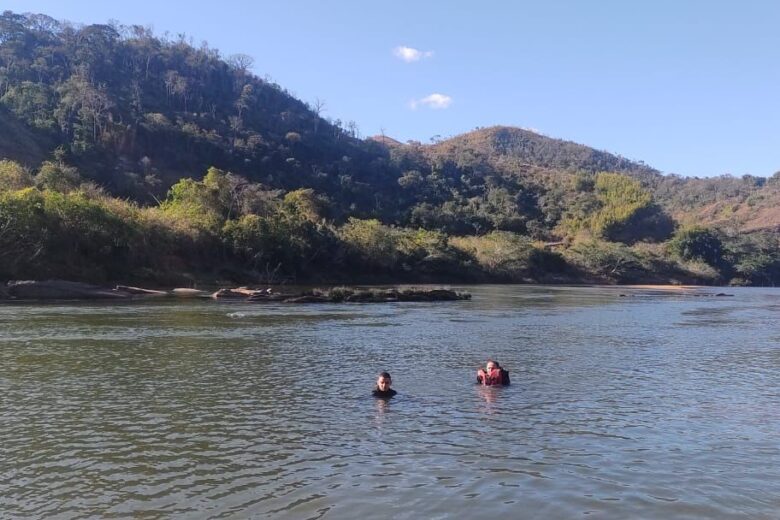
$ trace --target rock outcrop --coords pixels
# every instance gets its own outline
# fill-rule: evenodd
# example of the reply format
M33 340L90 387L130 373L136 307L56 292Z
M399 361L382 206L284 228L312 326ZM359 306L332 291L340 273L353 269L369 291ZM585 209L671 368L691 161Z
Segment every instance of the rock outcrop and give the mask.
M210 294L205 291L195 289L187 288L175 288L169 293L173 296L184 298L199 298L210 297Z
M240 288L224 289L226 288L220 289L212 294L211 297L217 299L225 298L242 299L265 296L270 294L271 289L261 290L263 289L250 289L246 287L238 287Z
M293 297L284 299L284 303L338 303L342 302L355 303L413 302L418 301L428 302L437 301L450 301L467 300L471 298L471 294L444 289L357 289L338 287L327 290L315 290Z
M67 300L74 300L111 299L116 300L130 298L129 294L117 292L107 288L85 283L59 280L53 280L39 281L28 280L24 281L12 281L8 283L7 290L9 297L15 299L46 300L56 299Z
M344 287L338 287L299 292L277 292L270 288L262 289L253 289L245 287L221 289L213 293L191 288L177 288L170 291L151 290L138 287L119 285L112 289L84 283L58 280L36 281L10 281L7 286L0 286L0 299L43 300L51 300L136 299L150 297L202 298L225 299L253 302L316 303L369 303L431 301L453 301L470 299L470 294L444 289L359 289Z

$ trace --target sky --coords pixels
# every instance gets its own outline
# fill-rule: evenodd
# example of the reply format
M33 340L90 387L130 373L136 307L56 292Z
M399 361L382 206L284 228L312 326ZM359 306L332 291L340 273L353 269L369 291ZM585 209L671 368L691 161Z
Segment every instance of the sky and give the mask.
M152 1L2 0L0 9L47 14L57 19L86 24L116 20L122 24L151 26L158 35L186 34L196 46L205 41L224 56L241 53L254 57L253 71L260 77L269 77L305 102L324 101L323 116L357 123L363 137L383 133L400 141L415 140L426 143L491 125L509 125L530 129L548 136L574 141L645 163L664 172L688 176L745 175L770 176L780 168L780 1L663 0L427 1L372 2L368 0Z

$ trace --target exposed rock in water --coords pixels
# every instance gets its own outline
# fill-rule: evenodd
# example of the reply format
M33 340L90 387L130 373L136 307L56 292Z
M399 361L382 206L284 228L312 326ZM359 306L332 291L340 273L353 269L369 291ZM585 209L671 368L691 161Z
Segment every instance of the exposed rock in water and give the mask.
M169 293L172 295L177 297L186 298L192 298L209 297L210 295L205 291L195 289L187 288L175 288Z
M450 301L467 300L471 298L471 294L444 289L435 289L431 290L425 289L367 289L363 290L339 287L326 290L314 290L296 297L284 299L285 303L324 303L328 302L373 303L426 301Z
M72 299L122 299L171 296L182 298L197 298L234 299L255 302L316 303L338 303L342 302L359 303L456 301L471 299L471 294L444 289L357 289L345 287L337 287L324 290L316 289L311 291L294 293L278 293L269 288L265 289L252 289L245 287L219 290L211 294L200 290L188 288L176 288L169 292L119 285L112 289L84 283L56 280L47 281L17 281L9 282L7 287L0 286L0 298L41 300Z
M225 298L249 298L266 296L270 293L271 289L261 290L250 289L246 287L238 287L240 288L226 289L220 289L212 294L211 297L216 299Z
M272 288L260 289L253 289L243 286L236 289L233 289L233 291L249 296L266 295L270 295L274 294Z
M40 300L57 299L125 299L131 296L126 293L117 292L107 288L84 283L58 280L35 281L27 280L25 281L12 281L8 283L7 292L11 298Z

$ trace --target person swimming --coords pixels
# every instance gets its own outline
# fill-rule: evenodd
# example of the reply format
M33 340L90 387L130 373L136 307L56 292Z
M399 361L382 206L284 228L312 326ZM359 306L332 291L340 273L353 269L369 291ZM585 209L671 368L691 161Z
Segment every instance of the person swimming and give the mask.
M480 368L477 372L477 383L487 386L508 386L510 383L509 373L500 366L498 362L488 359L485 369Z
M398 393L396 391L390 388L392 383L391 377L388 372L381 372L378 377L376 383L376 387L372 394L374 397L383 398L390 398L396 395Z

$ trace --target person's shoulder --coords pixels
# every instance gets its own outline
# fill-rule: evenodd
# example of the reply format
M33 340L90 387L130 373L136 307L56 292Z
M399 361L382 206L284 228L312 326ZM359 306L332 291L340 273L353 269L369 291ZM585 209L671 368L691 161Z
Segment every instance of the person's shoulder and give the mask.
M371 393L375 397L382 397L380 398L392 397L396 395L398 392L392 389L388 389L387 391L383 391L376 389Z

